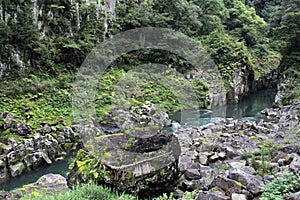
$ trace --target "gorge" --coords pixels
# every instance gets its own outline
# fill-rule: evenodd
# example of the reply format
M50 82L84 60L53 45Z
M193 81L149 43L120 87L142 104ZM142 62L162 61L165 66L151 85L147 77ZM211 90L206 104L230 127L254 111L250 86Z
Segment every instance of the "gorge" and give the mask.
M299 26L300 6L297 0L269 0L265 1L239 0L136 0L132 1L114 0L54 0L48 1L34 0L12 1L0 1L0 190L16 190L10 191L0 191L0 199L19 199L27 195L27 199L43 198L43 186L61 189L72 193L72 187L77 182L108 186L114 190L106 193L116 195L118 191L131 194L130 198L193 199L298 199L300 188L298 178L300 169L299 132L300 105ZM136 41L118 40L119 35L130 33L133 37L134 30L161 30L157 32L140 32ZM109 65L98 78L92 69L101 68L103 63ZM285 190L274 183L282 177L289 188ZM32 185L41 175L62 172L65 177L47 175ZM133 46L133 51L120 54L127 46ZM76 94L76 86L90 87ZM160 34L166 30L175 33L168 35ZM134 49L145 45L155 48ZM92 67L82 71L84 65Z

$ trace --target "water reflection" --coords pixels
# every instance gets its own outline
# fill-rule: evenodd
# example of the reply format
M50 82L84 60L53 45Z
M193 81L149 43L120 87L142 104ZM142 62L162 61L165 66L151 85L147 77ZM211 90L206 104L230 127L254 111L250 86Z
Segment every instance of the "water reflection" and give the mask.
M231 104L218 107L214 108L211 110L195 110L183 111L175 113L171 118L173 120L180 123L181 127L196 127L205 125L209 123L215 122L225 118L231 118L245 120L254 120L265 119L265 116L261 115L260 113L263 109L267 108L271 108L275 98L276 93L276 89L271 89L267 90L264 90L251 94L247 97L237 104ZM170 130L175 129L172 126Z

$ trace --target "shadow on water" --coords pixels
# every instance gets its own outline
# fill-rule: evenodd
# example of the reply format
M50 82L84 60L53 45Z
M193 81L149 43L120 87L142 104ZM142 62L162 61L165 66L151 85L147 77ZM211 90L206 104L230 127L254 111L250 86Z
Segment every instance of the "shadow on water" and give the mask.
M267 108L271 108L275 98L276 93L276 89L267 89L269 90L264 90L253 93L246 97L240 102L237 104L230 104L214 108L211 110L197 110L181 111L174 114L171 118L173 120L180 123L181 127L197 127L201 126L218 121L225 118L232 118L242 120L254 120L267 119L262 115L260 113L263 109Z

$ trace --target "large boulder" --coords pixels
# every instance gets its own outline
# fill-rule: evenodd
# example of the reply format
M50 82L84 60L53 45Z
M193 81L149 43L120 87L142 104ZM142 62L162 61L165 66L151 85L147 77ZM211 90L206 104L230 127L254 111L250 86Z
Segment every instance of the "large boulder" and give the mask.
M228 177L229 178L239 182L240 183L249 191L255 196L256 196L261 192L260 187L264 186L264 184L261 177L253 174L256 171L249 167L246 167L242 168L234 169L230 170Z
M120 191L125 191L134 193L140 196L147 196L161 192L167 192L173 189L176 185L179 171L178 168L178 158L180 154L180 147L177 138L169 133L160 131L158 127L154 126L153 127L129 129L124 133L105 135L99 136L91 140L85 145L85 149L78 152L77 157L73 164L73 167L68 176L68 185L72 186L78 182L86 182L91 179L114 188Z
M10 200L14 200L22 198L24 196L33 192L37 193L43 193L51 195L60 193L64 192L68 190L67 183L66 179L62 176L58 174L46 174L41 177L34 183L29 184L22 187L9 192L4 191L0 191L0 199Z

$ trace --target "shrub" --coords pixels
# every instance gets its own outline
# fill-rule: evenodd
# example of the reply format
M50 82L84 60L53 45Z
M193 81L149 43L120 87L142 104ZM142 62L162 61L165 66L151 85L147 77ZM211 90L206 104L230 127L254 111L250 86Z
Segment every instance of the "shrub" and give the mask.
M300 175L298 174L293 174L292 172L288 171L284 171L281 176L276 177L275 179L270 182L266 182L268 183L264 186L266 187L261 188L262 192L263 192L260 198L260 200L282 200L284 195L287 195L295 192L299 189L300 181Z
M23 197L21 200L33 200L31 199L40 200L80 200L84 199L95 200L103 199L108 200L117 200L115 199L124 200L133 200L137 199L134 196L126 194L122 194L114 193L109 189L105 187L101 186L98 185L92 182L90 182L86 184L82 184L75 186L75 188L66 192L54 195L46 195L45 193L41 192L34 191L34 192Z

